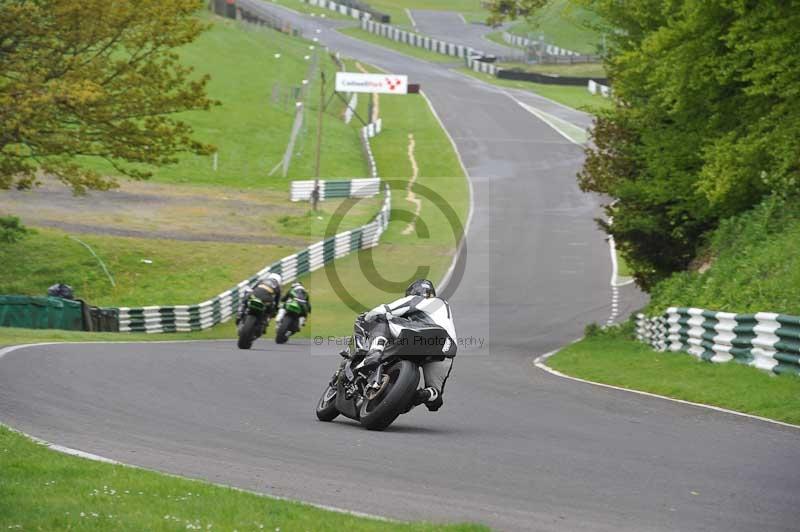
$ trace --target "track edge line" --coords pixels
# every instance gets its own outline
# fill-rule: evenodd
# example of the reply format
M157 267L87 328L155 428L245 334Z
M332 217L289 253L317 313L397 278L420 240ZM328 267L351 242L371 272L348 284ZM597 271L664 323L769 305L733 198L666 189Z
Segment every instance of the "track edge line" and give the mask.
M531 361L538 368L555 376L566 379L596 386L635 394L701 408L747 418L794 429L800 429L800 425L784 422L761 416L746 413L721 407L674 398L653 393L589 380L571 376L563 373L548 366L545 361L559 352L563 348L560 348L538 356ZM577 342L583 338L574 341Z

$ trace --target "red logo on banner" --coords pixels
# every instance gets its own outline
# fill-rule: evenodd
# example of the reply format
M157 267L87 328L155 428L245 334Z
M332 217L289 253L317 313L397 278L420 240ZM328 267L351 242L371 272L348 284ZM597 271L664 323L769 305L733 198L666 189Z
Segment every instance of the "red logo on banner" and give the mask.
M393 80L389 78L385 78L387 84L390 90L393 91L402 84L402 80L396 79L398 80Z

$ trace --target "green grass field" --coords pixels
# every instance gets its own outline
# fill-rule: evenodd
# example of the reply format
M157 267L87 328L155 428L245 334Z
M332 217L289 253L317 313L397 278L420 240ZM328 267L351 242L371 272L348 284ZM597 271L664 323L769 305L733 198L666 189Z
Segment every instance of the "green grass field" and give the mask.
M178 115L193 127L197 138L218 147L218 171L213 170L211 156L183 155L176 165L154 169L153 181L176 184L210 185L287 190L289 180L314 175L315 153L319 96L319 73L309 76L313 55L318 54L320 69L332 80L337 66L323 49L310 41L291 37L276 31L203 14L203 18L211 22L211 29L180 51L183 62L195 68L198 74L211 74L208 95L222 103L208 112L190 112ZM361 152L356 123L346 125L339 119L344 108L340 100L333 100L325 116L321 173L325 177L365 177L367 170ZM309 83L304 127L299 135L287 178L267 176L282 158L288 142L296 110L293 91L303 87L303 79ZM114 172L98 163L90 163L94 168Z
M564 348L546 362L550 367L569 375L589 380L658 394L694 402L702 403L766 417L794 424L800 424L800 379L793 375L778 376L733 362L718 364L702 361L686 353L656 352L647 345L632 339L632 326L628 323L625 327L598 332Z
M167 476L139 469L96 462L57 453L1 426L0 427L0 529L105 531L110 530L199 530L338 531L342 530L363 531L482 531L488 529L477 525L436 525L424 523L402 523L373 520L319 509L300 503L278 500L197 481Z
M603 41L603 35L595 28L599 23L597 16L584 8L576 5L569 0L551 0L548 5L528 21L522 21L512 26L510 32L534 39L539 39L543 34L545 42L570 50L586 54L595 54L602 49Z

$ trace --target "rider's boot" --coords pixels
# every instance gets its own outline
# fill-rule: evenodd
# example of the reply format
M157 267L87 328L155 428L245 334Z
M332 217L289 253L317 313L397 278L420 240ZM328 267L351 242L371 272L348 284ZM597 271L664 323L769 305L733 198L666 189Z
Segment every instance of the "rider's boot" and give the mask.
M429 411L437 411L442 406L443 402L440 391L433 387L429 387L418 390L415 398L414 405L425 404Z

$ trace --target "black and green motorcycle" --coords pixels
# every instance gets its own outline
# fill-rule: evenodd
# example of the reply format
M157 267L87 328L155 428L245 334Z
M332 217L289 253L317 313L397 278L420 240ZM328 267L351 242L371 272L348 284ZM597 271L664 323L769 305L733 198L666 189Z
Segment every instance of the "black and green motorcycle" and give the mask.
M240 307L237 319L238 340L237 345L239 349L250 349L254 341L265 333L270 319L274 315L279 295L279 285L270 278L246 292L243 303Z
M281 344L286 343L290 336L300 331L304 324L306 317L310 312L310 306L308 294L300 283L295 283L288 293L276 317L276 343Z

